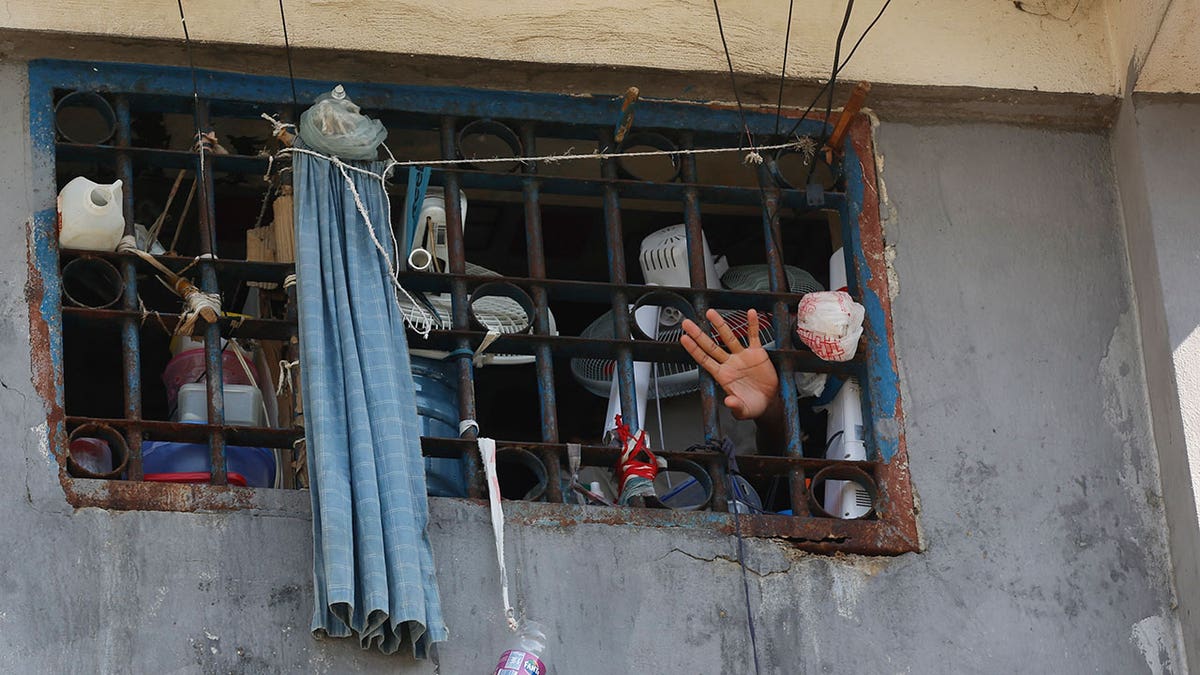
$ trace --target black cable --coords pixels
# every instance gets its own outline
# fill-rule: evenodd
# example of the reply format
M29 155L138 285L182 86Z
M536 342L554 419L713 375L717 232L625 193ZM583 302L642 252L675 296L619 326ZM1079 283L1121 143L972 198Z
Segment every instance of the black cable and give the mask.
M185 46L189 70L192 82L192 88L194 107L194 122L199 132L199 107L197 74L195 69L189 31L186 21L182 0L177 0L177 3L185 39Z
M835 50L832 70L828 88L827 106L824 118L824 125L827 127L829 119L831 113L836 84L837 75L840 69L840 55L841 47L845 32L852 14L854 0L847 0L846 9L843 19L835 44ZM827 128L825 128L822 134L822 144L827 137Z
M735 534L737 542L737 559L741 570L747 615L747 621L756 675L760 672L756 635L756 630L753 615L747 569L745 561L744 542L740 527L741 511L741 505L750 506L741 500L735 498L732 502L733 506L733 518L735 526ZM741 494L736 482L736 478L739 474L736 457L736 452L732 441L725 437L721 442L720 447L726 458L727 464L727 477L731 494L736 495Z
M287 60L293 107L298 107L292 56L286 22L283 0L279 0L279 7Z
M718 0L713 0L714 10L716 16L719 33L725 55L732 88L739 115L745 134L747 143L752 149L754 146L753 139L747 123L743 107L738 90L736 82L736 77L724 31L718 4Z
M845 58L836 68L836 73L840 73L850 61L861 44L883 15L890 4L891 0L885 0L885 1L878 13L861 35ZM797 120L786 136L790 136L795 134L801 124L814 107L817 102L831 84L830 82L826 82L818 91L804 112Z
M786 69L790 40L790 30L792 22L794 0L789 0L789 8L785 38L778 94L777 107L774 129L774 134L778 137L781 113L783 93L786 75Z
M205 166L203 156L206 151L205 141L200 123L200 103L198 93L198 84L197 71L195 67L191 42L182 0L177 0L178 7L185 39L185 46L190 74L192 82L194 125L196 129L196 147L200 157L201 167ZM197 174L197 182L200 187L199 194L201 199L197 209L208 209L210 202L209 188L202 171ZM208 227L209 233L209 252L215 257L216 253L215 222L210 222Z
M835 93L837 76L840 69L840 57L841 47L845 32L852 14L854 0L847 0L846 9L840 29L835 44L835 50L832 70L830 79L826 88L828 93L826 109L822 125L821 139L815 144L818 152L828 139L829 131L828 127ZM813 159L810 163L806 178L804 182L806 186L811 182L817 163L815 154Z

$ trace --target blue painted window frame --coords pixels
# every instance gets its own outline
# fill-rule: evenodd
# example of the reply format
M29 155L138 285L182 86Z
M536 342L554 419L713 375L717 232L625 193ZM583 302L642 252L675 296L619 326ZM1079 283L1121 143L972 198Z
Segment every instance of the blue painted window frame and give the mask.
M65 441L61 301L56 234L54 90L86 90L191 97L192 73L185 69L151 65L41 60L29 64L29 125L32 154L34 214L31 231L31 270L41 291L30 298L47 337L46 370L40 374L52 392L50 440L57 456L63 456ZM890 300L878 290L885 287L882 239L865 241L859 224L877 206L866 202L868 192L874 196L874 164L868 132L866 142L848 140L844 152L846 193L828 197L842 219L844 244L852 254L848 270L850 288L866 308L864 387L869 447L875 461L888 465L906 463L899 386L891 331ZM454 87L430 87L360 82L353 83L355 100L366 109L377 107L467 118L535 119L540 122L609 125L615 121L619 102L607 97L583 97L544 93L486 91ZM638 107L637 125L667 129L716 131L737 134L743 123L736 109L680 102L656 102ZM201 98L272 105L291 100L291 86L285 77L197 71ZM744 119L752 132L768 138L776 122L773 114L749 112ZM308 101L335 83L300 79L295 84L300 101ZM801 132L818 136L823 128L817 120L805 120ZM898 516L910 531L911 513ZM902 472L903 490L908 492L906 467ZM907 543L901 548L911 550L915 543Z

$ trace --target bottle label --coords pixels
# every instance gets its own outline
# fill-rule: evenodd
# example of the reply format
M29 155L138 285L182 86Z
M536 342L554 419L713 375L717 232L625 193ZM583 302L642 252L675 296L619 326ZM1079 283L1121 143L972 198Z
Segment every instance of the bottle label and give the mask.
M547 671L542 661L534 654L520 650L508 650L502 656L493 675L545 675Z

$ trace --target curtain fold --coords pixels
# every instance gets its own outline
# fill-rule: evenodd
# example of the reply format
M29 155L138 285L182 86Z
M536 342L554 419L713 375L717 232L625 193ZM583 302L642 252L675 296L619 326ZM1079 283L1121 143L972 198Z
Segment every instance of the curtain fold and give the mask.
M409 641L417 658L425 658L431 645L447 639L427 529L428 507L415 396L403 317L398 309L388 263L379 249L394 260L386 193L379 178L340 167L326 159L297 152L293 155L298 299L304 413L313 511L315 604L312 631L334 637L358 636L363 649L376 648L390 655ZM346 181L348 176L378 235L373 238ZM349 162L345 165L381 174L385 165L381 162Z

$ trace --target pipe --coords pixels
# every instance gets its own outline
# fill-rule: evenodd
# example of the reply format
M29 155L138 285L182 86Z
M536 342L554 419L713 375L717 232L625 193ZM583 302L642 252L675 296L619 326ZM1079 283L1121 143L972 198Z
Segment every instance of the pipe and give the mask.
M408 258L408 264L411 269L418 271L425 271L431 268L433 261L433 255L427 249L421 248L414 248L411 252Z

